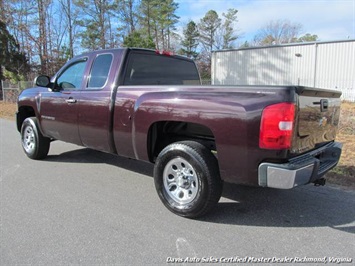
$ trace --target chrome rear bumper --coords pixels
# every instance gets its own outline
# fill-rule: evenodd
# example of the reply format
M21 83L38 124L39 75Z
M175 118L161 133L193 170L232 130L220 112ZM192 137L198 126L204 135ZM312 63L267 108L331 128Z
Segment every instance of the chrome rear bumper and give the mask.
M338 142L332 142L315 150L289 160L289 162L282 164L268 163L266 162L259 165L258 178L259 186L283 189L290 189L297 186L314 182L319 179L328 171L337 165L340 158L342 148L342 144Z

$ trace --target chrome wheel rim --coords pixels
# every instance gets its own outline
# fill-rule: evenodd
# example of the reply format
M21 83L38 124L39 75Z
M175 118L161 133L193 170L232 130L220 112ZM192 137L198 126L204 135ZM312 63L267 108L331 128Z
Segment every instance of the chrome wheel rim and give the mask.
M35 138L35 136L33 128L30 126L26 126L24 130L22 141L23 146L25 150L27 153L31 153L35 148L36 143Z
M188 161L180 157L177 157L168 162L164 169L163 174L163 178L164 188L168 196L177 203L181 205L187 204L193 201L196 197L199 187L197 175L195 170Z

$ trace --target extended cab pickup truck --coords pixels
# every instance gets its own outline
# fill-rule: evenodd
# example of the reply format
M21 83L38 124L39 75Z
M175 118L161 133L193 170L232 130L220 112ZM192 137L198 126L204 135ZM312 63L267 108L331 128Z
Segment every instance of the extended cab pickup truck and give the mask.
M297 86L201 86L197 69L193 61L184 57L149 50L125 48L90 52L71 59L51 78L44 76L37 77L35 82L37 87L24 90L18 98L17 127L20 133L23 150L30 159L42 159L47 156L51 141L59 140L118 155L154 163L154 182L159 197L169 210L181 216L193 218L201 216L211 210L220 199L223 183L228 183L286 189L309 183L324 184L323 175L338 163L343 145L335 141L340 112L340 92Z

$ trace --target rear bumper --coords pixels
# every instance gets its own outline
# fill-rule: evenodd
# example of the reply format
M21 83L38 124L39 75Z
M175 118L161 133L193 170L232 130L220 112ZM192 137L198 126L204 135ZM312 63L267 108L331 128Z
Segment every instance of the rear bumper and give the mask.
M259 165L258 178L259 186L283 189L290 189L297 186L313 182L320 178L328 171L337 165L341 155L342 148L342 144L338 142L332 142L315 150L294 158L290 159L288 163L281 164L269 163L263 163Z

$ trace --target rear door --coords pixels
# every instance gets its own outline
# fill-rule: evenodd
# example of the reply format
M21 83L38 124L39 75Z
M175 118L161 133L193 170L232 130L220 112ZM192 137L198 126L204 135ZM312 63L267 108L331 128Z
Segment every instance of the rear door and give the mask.
M87 84L81 92L79 100L78 118L79 132L82 145L88 147L98 150L109 152L113 152L112 147L110 132L112 132L112 115L113 103L111 100L113 96L112 94L115 84L116 73L121 52L117 51L114 53L104 53L98 54L94 57L89 74Z
M324 144L325 143L335 140L337 130L339 122L341 99L340 101L341 92L337 91L301 87L298 91L298 108L299 106L297 121L297 133L294 137L292 147L292 153L302 153Z

